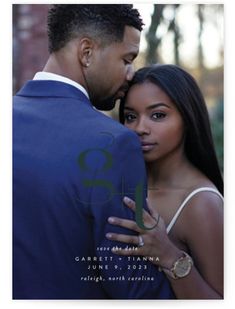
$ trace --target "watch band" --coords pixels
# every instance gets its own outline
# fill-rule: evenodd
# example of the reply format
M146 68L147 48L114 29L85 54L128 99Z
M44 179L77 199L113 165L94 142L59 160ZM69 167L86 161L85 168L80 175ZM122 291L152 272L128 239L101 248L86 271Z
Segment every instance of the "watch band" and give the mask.
M186 277L190 272L193 265L193 261L192 259L186 252L182 251L182 256L175 261L171 269L163 268L160 269L163 270L165 274L174 279L178 279Z

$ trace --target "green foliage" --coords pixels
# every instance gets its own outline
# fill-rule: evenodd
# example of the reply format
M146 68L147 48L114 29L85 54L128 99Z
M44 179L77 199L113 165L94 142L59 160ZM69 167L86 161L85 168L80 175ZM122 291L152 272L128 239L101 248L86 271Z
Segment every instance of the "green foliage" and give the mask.
M216 150L217 157L219 162L219 165L222 173L223 175L224 159L223 161L224 154L223 147L224 143L223 124L223 101L221 98L218 103L216 105L211 116L211 122L212 132Z

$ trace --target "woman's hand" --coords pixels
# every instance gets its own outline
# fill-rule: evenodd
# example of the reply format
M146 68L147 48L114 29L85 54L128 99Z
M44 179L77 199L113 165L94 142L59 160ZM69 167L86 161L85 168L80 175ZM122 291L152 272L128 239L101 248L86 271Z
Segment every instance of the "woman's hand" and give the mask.
M143 210L143 218L145 226L149 227L153 226L155 228L148 230L143 230L139 228L135 221L113 217L108 217L108 222L111 224L126 228L136 232L140 235L139 236L111 233L107 233L106 236L109 240L117 241L131 245L137 246L137 247L125 249L117 249L113 248L112 251L113 253L121 255L139 255L149 257L151 262L162 267L167 268L171 268L175 260L182 254L180 250L171 242L167 234L165 224L163 220L157 212L150 208L151 216L147 211ZM134 201L127 197L125 197L123 201L134 213L136 209Z

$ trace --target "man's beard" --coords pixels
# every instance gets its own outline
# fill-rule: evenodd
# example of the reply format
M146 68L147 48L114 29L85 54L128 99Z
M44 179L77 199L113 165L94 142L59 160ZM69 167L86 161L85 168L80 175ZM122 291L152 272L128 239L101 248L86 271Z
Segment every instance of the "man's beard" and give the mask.
M102 111L112 111L110 110L114 109L116 103L118 99L119 98L113 97L101 100L92 100L92 103L95 108Z
M95 108L102 111L110 111L115 108L115 106L118 100L122 99L127 96L126 95L129 88L129 87L127 84L122 87L121 87L117 93L111 97L104 99L97 99L91 100L92 103ZM119 92L123 93L121 94L121 96Z

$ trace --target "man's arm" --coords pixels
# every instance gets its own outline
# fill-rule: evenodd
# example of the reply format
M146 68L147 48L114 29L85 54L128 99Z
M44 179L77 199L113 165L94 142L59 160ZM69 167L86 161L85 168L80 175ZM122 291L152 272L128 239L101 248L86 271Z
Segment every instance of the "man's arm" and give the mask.
M106 291L112 298L123 299L145 299L172 298L171 289L164 274L158 271L156 267L141 257L122 257L112 254L111 249L113 245L105 236L107 232L126 233L131 233L130 231L114 226L109 225L107 221L109 216L113 216L130 219L133 219L133 214L128 208L124 206L122 202L124 195L136 200L136 196L141 194L141 201L139 197L139 207L146 207L145 203L146 193L146 178L145 167L138 139L134 133L130 132L126 132L115 139L111 147L105 150L107 154L103 153L103 159L105 158L97 171L95 178L89 183L92 187L92 193L90 209L94 220L93 230L96 256L99 258L100 272L102 279L101 283ZM124 246L120 243L115 243L119 247Z

